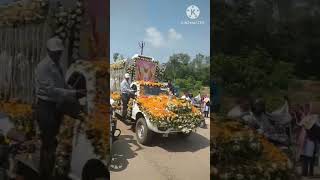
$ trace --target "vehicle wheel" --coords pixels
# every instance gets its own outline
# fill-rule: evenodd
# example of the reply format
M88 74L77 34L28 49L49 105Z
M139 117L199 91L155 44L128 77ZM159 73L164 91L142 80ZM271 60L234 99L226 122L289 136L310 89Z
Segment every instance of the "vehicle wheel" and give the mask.
M141 119L140 117L136 123L136 129L135 127L136 132L136 135L138 142L144 145L146 145L150 143L153 135L154 134L148 127L146 121L142 116Z
M110 173L108 169L102 162L97 159L92 159L88 161L83 168L82 173L82 180L95 180L98 178L102 178L106 180L110 180Z
M192 133L193 132L185 133L180 132L180 133L177 134L182 138L188 138Z

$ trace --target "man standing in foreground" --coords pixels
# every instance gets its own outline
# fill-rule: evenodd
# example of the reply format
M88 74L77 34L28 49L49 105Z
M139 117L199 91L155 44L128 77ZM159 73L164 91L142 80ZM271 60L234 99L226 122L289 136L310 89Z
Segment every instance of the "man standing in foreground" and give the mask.
M47 51L48 55L37 65L35 75L36 73L35 82L36 87L37 107L37 118L40 131L41 144L40 161L40 179L53 180L53 172L55 160L55 153L57 145L57 141L56 137L59 131L60 125L63 115L60 106L65 102L76 102L78 95L85 92L67 89L67 87L62 69L59 63L63 52L64 48L62 40L56 37L53 37L47 41Z
M121 91L122 107L122 117L125 122L127 119L127 115L128 103L131 97L133 96L134 90L131 89L130 84L130 76L127 72L120 86L121 86Z

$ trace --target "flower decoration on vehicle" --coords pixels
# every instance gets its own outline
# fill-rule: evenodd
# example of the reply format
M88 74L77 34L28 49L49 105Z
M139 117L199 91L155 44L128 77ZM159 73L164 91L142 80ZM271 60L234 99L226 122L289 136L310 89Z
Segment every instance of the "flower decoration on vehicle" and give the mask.
M69 39L70 44L72 49L71 54L71 58L75 60L79 59L80 37L80 31L82 26L84 11L83 3L82 0L77 0L76 5L73 9L67 9L59 2L58 1L58 6L56 10L53 14L53 23L51 24L53 31L53 35L57 36L63 40Z
M21 131L25 133L29 133L33 131L34 131L33 113L32 106L28 104L21 103L13 100L9 101L1 101L0 104L0 112L6 114L10 119L13 123L16 129Z
M127 116L130 117L132 116L132 113L134 100L131 98L128 103L128 110L127 108L128 111Z
M104 159L110 154L109 134L110 136L110 121L109 102L109 94L105 93L109 90L108 82L109 82L108 76L109 66L109 62L101 60L99 61L95 61L91 62L95 68L96 74L96 84L95 82L96 93L94 101L94 107L93 111L89 115L86 128L87 137L92 137L91 142L94 148L96 154L100 155L100 158Z
M114 70L123 69L125 66L126 61L124 60L120 60L116 62L112 64L111 64L110 68Z
M119 92L114 92L111 94L111 98L115 101L113 105L112 106L113 109L116 110L121 110L122 106L121 108L121 96ZM127 114L129 118L132 114L132 111L133 107L134 99L131 98L128 103L128 110L127 108L128 113Z
M77 120L72 118L68 116L64 116L64 118L60 127L61 127L60 131L57 137L59 143L58 144L56 152L56 158L55 167L56 173L62 177L63 176L67 176L70 168L71 157L72 149L72 143L74 135L74 131L75 123ZM79 128L77 132L78 132L82 131Z
M159 80L163 80L165 76L163 75L165 75L166 65L167 64L161 64L161 66L157 66L157 72L156 73L158 81Z
M101 104L97 103L96 106L95 110L90 114L87 121L86 122L86 134L88 138L91 142L94 148L95 153L102 159L104 159L110 154L110 150L109 145L110 147L109 140L110 124L109 126L110 118L110 114L108 110L108 105L106 104Z
M187 109L192 105L184 104L186 103L175 98L170 99L169 96L163 95L159 96L142 96L138 97L137 101L139 106L148 116L153 124L159 127L168 128L172 128L181 131L185 133L189 133L197 127L198 127L203 118L200 112L195 109L191 108L191 111L181 111L174 108L180 108Z
M188 101L184 100L172 99L172 100L168 102L167 106L168 110L178 114L181 113L190 113L192 111L192 107L193 107Z
M121 96L119 92L114 92L111 94L111 98L116 101L120 101L121 100Z
M73 72L79 72L83 74L86 78L87 86L87 95L88 109L88 114L85 118L84 127L84 131L87 137L91 142L95 152L100 158L105 159L109 154L109 137L110 115L108 106L110 101L109 94L105 93L109 90L108 82L109 82L108 76L109 72L109 62L104 59L95 59L91 61L83 61L79 60L72 64L67 75L69 75Z
M75 60L79 58L80 56L79 51L80 53L80 33L82 25L83 17L84 13L84 9L82 0L78 0L76 3L76 7L70 11L72 12L69 15L69 19L68 26L71 32L70 37L72 44L72 58Z
M7 5L0 7L0 27L15 27L24 25L29 24L37 24L43 22L46 18L48 11L48 0L33 0L30 2L19 1L11 3Z
M140 86L146 86L157 87L164 88L167 86L163 83L155 82L142 81L138 81L138 84L140 84Z
M99 78L103 78L107 81L109 82L108 76L109 74L109 69L110 65L107 59L101 59L97 60L90 61L90 63L94 66L96 73L97 77ZM104 86L106 86L106 84L102 85ZM99 84L101 85L103 84Z
M112 106L113 109L116 110L121 110L121 96L119 92L114 92L111 94L111 98L115 101L113 105Z
M93 60L87 61L79 60L72 64L72 68L76 70L76 71L80 71L89 76L93 76L89 78L94 78L98 79L101 78L101 77L106 79L107 81L107 76L109 73L109 67L110 65L107 59L95 59Z
M261 135L236 121L223 118L212 117L216 119L211 122L211 136L210 140L211 148L211 176L218 179L236 179L240 177L243 179L292 179L291 175L294 175L290 160L287 155L280 150Z
M54 13L52 18L54 22L51 24L53 31L54 35L58 36L61 39L65 41L67 39L68 35L68 30L67 26L68 22L68 11L62 6L61 2L58 2L58 5L55 13Z
M65 40L68 36L68 34L74 38L73 40L77 42L79 42L75 40L78 40L80 35L81 24L83 19L84 11L83 4L81 0L77 0L75 8L71 9L66 9L59 1L58 6L56 11L53 15L54 23L53 25L55 30L54 34Z
M135 73L136 66L135 62L133 63L128 64L125 71L127 71L125 72L129 74L132 75L132 80L136 79L136 71Z

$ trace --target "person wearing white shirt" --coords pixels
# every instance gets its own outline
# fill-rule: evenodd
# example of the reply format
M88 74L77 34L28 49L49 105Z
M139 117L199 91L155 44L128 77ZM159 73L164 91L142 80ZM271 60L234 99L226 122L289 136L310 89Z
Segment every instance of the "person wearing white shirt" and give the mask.
M130 98L134 95L134 91L130 86L130 75L127 73L126 73L124 78L120 85L121 89L122 108L122 116L123 120L127 120L127 113L128 105Z
M74 90L69 88L65 81L65 77L59 62L61 58L64 48L62 40L57 37L53 37L47 41L47 51L48 55L37 65L35 72L35 86L37 101L37 119L39 127L41 143L40 160L40 179L46 179L51 180L53 177L53 171L55 160L55 151L58 143L56 137L58 133L64 112L61 112L66 109L58 108L66 102L77 102L77 100L82 95L86 93L85 90Z

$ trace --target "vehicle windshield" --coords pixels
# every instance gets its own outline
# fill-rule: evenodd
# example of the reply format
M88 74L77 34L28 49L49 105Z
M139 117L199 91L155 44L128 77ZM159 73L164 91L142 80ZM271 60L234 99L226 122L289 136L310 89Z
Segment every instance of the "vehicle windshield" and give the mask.
M168 92L166 88L157 87L151 86L141 86L141 87L143 90L143 94L146 95L153 96L162 95L160 94L164 95L168 95Z

